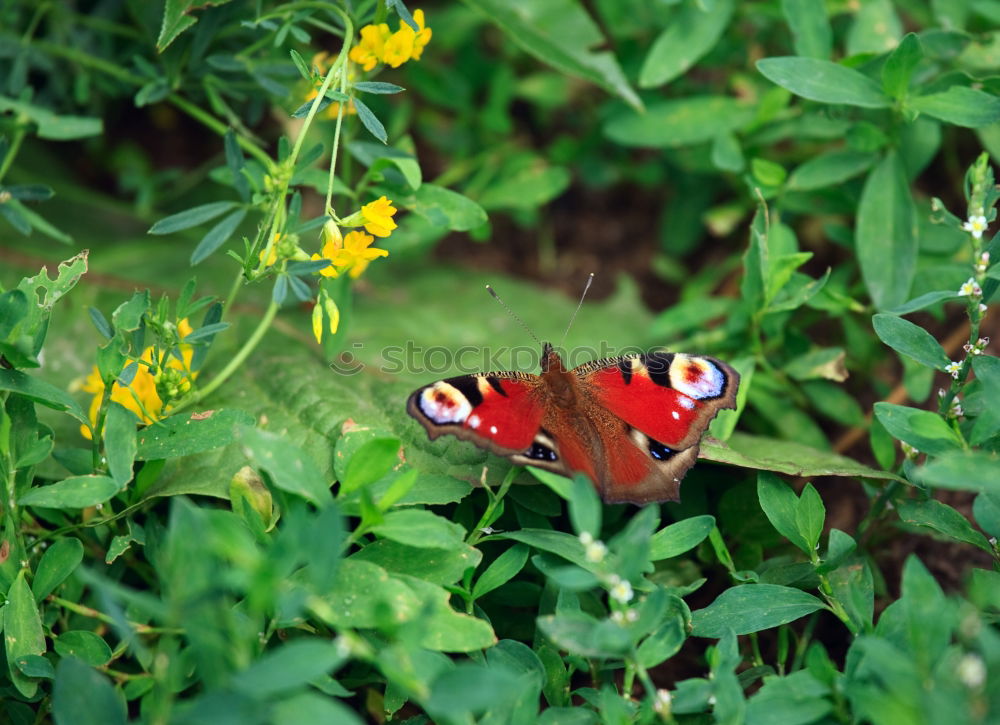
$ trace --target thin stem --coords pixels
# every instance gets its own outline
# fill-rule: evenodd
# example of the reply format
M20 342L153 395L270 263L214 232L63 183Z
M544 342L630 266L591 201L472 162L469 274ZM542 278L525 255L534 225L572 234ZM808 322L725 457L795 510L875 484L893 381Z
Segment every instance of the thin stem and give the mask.
M11 143L5 156L0 164L0 180L2 180L11 166L27 133L27 118L19 115Z
M50 595L48 599L55 604L82 616L96 619L110 625L116 624L116 620L109 615L90 607L54 595ZM167 628L155 627L141 623L128 621L129 626L141 634L183 634L185 630L177 628Z
M508 472L495 495L491 496L491 500L473 531L469 534L467 541L468 545L473 546L482 538L486 535L485 529L492 520L497 508L501 505L504 498L511 486L518 473L523 469L519 466L514 466Z

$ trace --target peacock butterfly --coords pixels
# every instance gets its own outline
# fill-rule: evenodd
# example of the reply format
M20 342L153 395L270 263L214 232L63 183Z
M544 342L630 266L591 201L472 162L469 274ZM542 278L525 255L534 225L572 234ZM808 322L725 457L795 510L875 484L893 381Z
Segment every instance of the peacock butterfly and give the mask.
M597 360L569 370L551 344L544 343L540 376L519 372L495 372L456 376L421 387L410 395L406 410L425 427L431 440L448 433L523 465L530 465L567 476L579 471L590 477L605 503L644 503L679 499L680 480L697 459L701 436L720 409L735 409L739 375L730 365L711 357L657 352Z

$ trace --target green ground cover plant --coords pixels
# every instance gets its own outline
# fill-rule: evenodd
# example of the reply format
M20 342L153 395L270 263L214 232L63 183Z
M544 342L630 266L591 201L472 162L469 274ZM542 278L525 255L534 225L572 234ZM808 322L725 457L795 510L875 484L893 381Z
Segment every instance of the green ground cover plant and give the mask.
M4 661L0 674L0 721L15 723L624 723L991 723L1000 719L1000 361L996 352L1000 249L995 170L1000 154L1000 1L951 1L473 0L457 3L215 0L12 2L0 6L0 590ZM588 271L598 278L564 343L577 362L656 347L724 358L742 376L736 408L718 415L675 504L603 505L589 480L531 472L451 437L432 442L404 409L409 392L438 378L492 369L537 370L539 352L521 327L482 292L488 281L543 340L559 340Z

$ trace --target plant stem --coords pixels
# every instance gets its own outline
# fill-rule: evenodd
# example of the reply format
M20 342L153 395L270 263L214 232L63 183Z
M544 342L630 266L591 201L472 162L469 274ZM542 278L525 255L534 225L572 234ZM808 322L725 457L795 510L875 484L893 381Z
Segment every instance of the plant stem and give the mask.
M508 472L501 484L495 496L491 496L491 500L476 526L467 539L467 545L473 546L486 535L485 529L493 519L493 516L496 510L502 503L504 498L517 475L524 469L520 466L514 466Z
M17 122L11 143L6 154L0 163L0 180L2 180L11 166L17 154L27 132L27 127L28 119L22 115L18 117Z

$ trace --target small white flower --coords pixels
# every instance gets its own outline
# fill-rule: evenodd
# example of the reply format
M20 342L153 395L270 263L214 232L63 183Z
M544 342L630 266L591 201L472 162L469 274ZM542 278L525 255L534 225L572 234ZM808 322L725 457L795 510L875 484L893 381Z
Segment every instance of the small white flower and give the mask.
M628 609L625 613L625 620L630 623L636 622L639 618L639 614L637 610L633 609Z
M961 285L958 292L959 297L960 296L982 297L982 290L981 288L974 278L970 277L966 282Z
M607 552L607 547L603 542L591 540L591 542L585 545L585 557L588 562L593 563L600 563L605 559Z
M949 409L949 415L952 417L960 417L964 415L964 411L958 398L956 396L951 402Z
M625 623L625 616L623 612L619 610L611 612L610 618L612 621L621 626Z
M980 239L988 226L988 223L985 216L981 215L973 215L962 225L962 229L971 233L975 239Z
M985 314L986 313L988 308L986 304L982 303L980 303L979 308L979 310L981 314Z
M945 372L949 373L954 379L957 379L962 366L962 363L953 361L944 367Z
M714 706L717 702L715 694L708 697L707 703L711 706Z
M611 597L621 603L627 603L633 598L634 594L631 584L626 580L619 580L613 584L609 592Z
M594 539L591 533L587 531L583 531L583 532L579 534L578 538L582 545L589 546L594 540Z
M665 718L671 714L672 696L669 690L663 689L657 689L653 706L655 712Z
M960 661L958 665L957 672L960 681L970 689L975 689L980 687L984 684L986 677L986 669L982 659L977 654L966 654Z
M913 459L920 455L920 451L916 448L905 442L901 442L901 447L904 454L908 459Z

